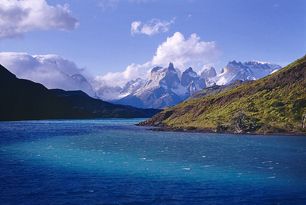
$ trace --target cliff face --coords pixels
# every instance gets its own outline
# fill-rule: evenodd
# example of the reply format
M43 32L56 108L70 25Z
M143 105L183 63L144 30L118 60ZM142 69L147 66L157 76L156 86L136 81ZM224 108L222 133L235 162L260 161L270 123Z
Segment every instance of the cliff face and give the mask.
M217 132L250 133L306 133L305 124L303 129L303 123L306 113L306 55L304 57L294 62L282 69L264 78L254 81L245 83L239 86L206 96L188 100L174 107L168 109L141 123L141 125L159 126L171 129L207 130Z

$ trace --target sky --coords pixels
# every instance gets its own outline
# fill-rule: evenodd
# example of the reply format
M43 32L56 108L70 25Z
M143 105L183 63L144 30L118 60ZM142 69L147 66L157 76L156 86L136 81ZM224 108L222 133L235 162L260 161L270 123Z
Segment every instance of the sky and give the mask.
M255 60L272 62L283 66L304 55L306 50L306 0L300 0L167 0L23 0L0 0L0 52L25 53L41 63L43 59L33 55L41 55L54 54L72 63L76 68L102 81L110 83L117 79L122 78L118 83L122 83L129 79L142 75L151 67L157 65L166 65L171 61L182 70L191 65L199 70L212 65L220 69L232 60L242 61ZM7 62L13 58L6 53L0 60Z

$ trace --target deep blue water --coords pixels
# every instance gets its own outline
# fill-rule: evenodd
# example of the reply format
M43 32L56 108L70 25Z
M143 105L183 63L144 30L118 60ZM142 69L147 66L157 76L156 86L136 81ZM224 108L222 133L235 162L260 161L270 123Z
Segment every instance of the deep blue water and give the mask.
M135 204L295 204L306 204L306 136L265 136L164 132L151 131L141 127L134 126L140 119L131 120L95 120L4 122L0 122L0 204Z

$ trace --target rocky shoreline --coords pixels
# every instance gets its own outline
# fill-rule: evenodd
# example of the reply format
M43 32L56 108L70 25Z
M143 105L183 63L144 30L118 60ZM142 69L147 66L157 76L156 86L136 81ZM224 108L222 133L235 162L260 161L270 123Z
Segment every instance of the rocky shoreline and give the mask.
M197 133L207 133L226 134L232 134L237 135L237 136L246 134L249 135L264 135L269 136L274 135L293 136L305 136L306 138L306 133L304 132L242 132L224 131L220 131L213 129L206 129L192 128L194 127L188 128L178 128L166 126L156 126L144 125L142 122L135 125L138 126L147 127L149 131L150 130L158 132L178 132Z

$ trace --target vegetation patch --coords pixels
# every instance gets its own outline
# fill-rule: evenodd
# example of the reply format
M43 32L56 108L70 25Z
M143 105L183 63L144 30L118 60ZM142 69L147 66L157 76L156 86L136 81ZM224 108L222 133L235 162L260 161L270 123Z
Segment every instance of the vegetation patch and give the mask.
M208 95L198 95L197 98L191 99L179 104L160 113L142 124L144 125L163 126L170 128L209 130L219 132L248 133L306 133L306 56L305 56L282 69L270 75L256 81L243 83L238 86L234 86L230 89L219 90Z

